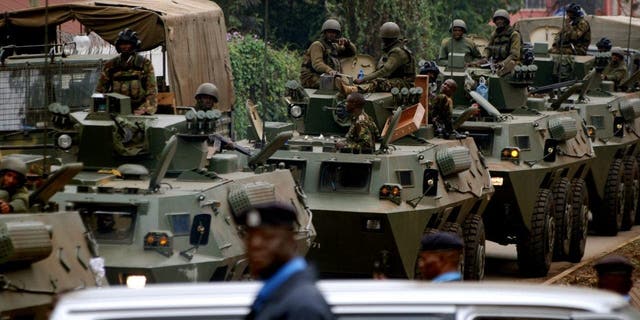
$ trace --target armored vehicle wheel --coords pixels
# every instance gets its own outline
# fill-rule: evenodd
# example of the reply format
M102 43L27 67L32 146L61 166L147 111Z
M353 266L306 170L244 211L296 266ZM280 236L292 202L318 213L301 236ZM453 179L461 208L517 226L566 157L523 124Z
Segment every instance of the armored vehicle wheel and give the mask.
M553 187L552 191L554 202L554 214L556 229L555 245L553 259L557 261L563 260L569 254L572 231L573 223L572 225L573 212L572 208L573 204L573 197L571 184L568 178L561 178Z
M464 258L463 276L465 280L480 280L484 279L485 271L485 259L486 255L485 246L485 242L486 238L485 234L484 225L481 216L473 214L467 217L463 226L464 241L465 245Z
M567 260L575 263L580 261L584 254L588 230L589 199L586 184L583 179L573 179L571 182L572 188L571 190L573 199L572 204L572 210L573 212L570 247L569 252L567 256Z
M624 194L624 165L621 159L616 159L610 166L605 188L605 197L603 205L600 209L600 211L595 217L594 221L598 232L603 235L614 236L618 233L622 224L622 219L624 212L625 199Z
M624 160L624 172L625 198L624 211L620 230L626 231L631 229L631 227L635 224L638 202L638 198L640 195L640 171L638 167L638 163L634 157L626 157Z
M517 248L518 263L520 274L526 277L534 277L545 276L548 272L552 260L555 236L554 205L550 190L546 189L540 189L537 195L537 199L531 217L531 227L530 231L524 231L518 239Z

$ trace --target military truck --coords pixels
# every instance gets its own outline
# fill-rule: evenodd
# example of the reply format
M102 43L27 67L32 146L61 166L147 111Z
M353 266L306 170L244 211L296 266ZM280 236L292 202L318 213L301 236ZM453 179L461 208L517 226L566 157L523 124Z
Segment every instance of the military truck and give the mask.
M588 197L585 179L595 157L588 129L577 112L548 110L537 101L527 99L527 88L535 78L536 66L518 66L511 73L501 77L490 69L474 68L465 69L462 55L453 54L451 68L444 71L445 76L455 79L459 87L467 90L459 90L454 98L455 104L462 107L459 112L473 103L478 104L482 111L477 117L467 120L460 126L459 131L468 133L473 138L485 157L490 173L495 192L483 217L488 239L503 245L517 244L519 271L524 276L543 276L547 274L552 259L576 262L581 260L585 248L588 225ZM479 83L483 83L489 88L486 98L474 90Z
M49 314L59 295L69 291L90 287L108 285L104 276L103 260L99 255L98 244L85 227L77 212L59 212L57 206L49 203L48 199L83 167L77 163L63 166L58 170L39 188L30 194L31 213L19 214L0 214L0 288L0 319L48 319Z
M464 274L465 279L482 279L484 275L485 247L482 215L493 191L489 175L482 158L471 138L461 136L455 139L426 138L430 129L423 125L426 114L422 103L418 103L424 89L404 88L396 94L381 92L366 94L365 112L373 118L380 129L389 121L381 141L374 150L336 149L336 140L341 138L349 128L349 118L344 111L343 98L337 97L333 77L322 78L320 89L301 88L290 82L286 99L292 119L299 135L291 139L285 147L274 153L269 162L289 168L293 172L296 182L305 190L318 234L307 256L316 266L323 278L371 277L374 272L397 278L417 278L416 263L421 238L425 233L443 230L458 233L465 241ZM354 76L362 69L368 73L373 65L371 57L359 56L354 60L345 61L344 73ZM277 131L278 127L265 126L266 131Z
M85 224L100 245L109 284L122 284L139 279L146 283L154 282L186 282L243 279L248 275L244 244L237 231L231 215L256 204L275 200L291 203L298 211L299 228L295 231L300 253L304 256L316 234L303 190L296 187L290 172L265 163L265 159L285 142L290 135L281 134L257 154L236 146L242 153L216 149L217 141L227 145L232 142L209 132L215 132L216 112L195 111L192 107L185 115L165 115L137 116L132 114L129 98L115 93L94 95L91 110L71 113L70 118L79 128L79 144L78 161L84 162L86 170L80 172L66 188L51 199L70 210L78 210Z

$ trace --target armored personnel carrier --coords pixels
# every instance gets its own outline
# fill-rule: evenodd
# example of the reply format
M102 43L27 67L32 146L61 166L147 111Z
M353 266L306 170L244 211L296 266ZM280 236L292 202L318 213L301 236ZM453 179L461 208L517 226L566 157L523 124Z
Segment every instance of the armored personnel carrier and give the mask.
M30 194L31 213L21 214L0 214L0 289L0 319L47 319L54 303L59 295L69 291L91 287L108 285L104 276L103 260L98 255L98 246L95 240L85 227L77 212L55 212L58 208L48 202L49 197L77 173L81 168L81 164L72 164L64 166L57 171L38 189Z
M534 62L540 72L546 76L536 78L538 88L535 96L544 101L548 108L556 110L576 110L584 120L591 133L596 158L586 177L593 219L592 229L602 235L616 235L619 230L629 230L635 223L638 212L637 200L640 195L639 181L640 177L638 166L638 153L640 141L640 119L640 101L638 93L615 91L613 81L601 81L601 73L610 60L610 53L598 53L588 56L563 56L546 54L546 43L536 43L533 48L538 48ZM558 79L561 85L550 83L550 79Z
M424 233L442 230L458 233L465 241L464 278L469 279L482 279L484 275L485 248L482 215L493 191L485 165L472 139L461 136L456 139L424 138L428 130L424 124L426 114L422 103L418 103L423 91L405 88L397 94L379 92L366 94L365 112L373 118L379 128L383 128L388 121L382 140L375 149L362 151L336 148L336 140L341 138L351 125L336 92L333 77L322 80L321 89L304 89L290 83L286 100L299 135L293 138L269 159L270 163L283 165L292 171L297 183L304 188L318 233L307 256L317 267L322 277L370 277L374 271L388 277L403 278L417 278L415 266L421 238ZM369 57L359 56L357 60L347 62L351 67L342 69L355 76L359 71L373 65Z
M464 69L463 57L454 55L451 67L444 74L456 80L460 88L465 88L454 99L455 103L466 107L475 102L483 109L480 115L463 123L459 130L472 136L484 155L490 171L495 193L483 217L488 239L503 245L517 244L519 272L525 276L543 276L547 274L552 258L559 260L580 261L584 253L588 224L588 197L585 179L595 156L588 129L577 112L547 110L527 100L527 87L535 77L535 67L526 66L516 67L511 74L500 77L486 69ZM488 87L488 93L486 98L474 90L474 85L483 83Z
M213 140L231 142L211 132L215 129L216 112L190 110L184 115L132 116L129 98L118 94L95 95L90 112L71 113L70 117L79 127L79 146L78 159L89 169L79 173L65 190L55 195L52 199L67 209L79 211L83 221L101 246L101 252L106 261L106 273L109 283L121 284L138 279L148 282L187 282L240 279L246 276L247 263L244 256L245 249L231 216L253 204L277 200L291 203L297 208L299 227L297 235L300 253L305 254L316 233L311 223L311 214L304 202L304 193L296 187L290 172L264 164L265 159L291 135L280 135L260 152L248 158L249 151L238 147L243 153L215 150Z

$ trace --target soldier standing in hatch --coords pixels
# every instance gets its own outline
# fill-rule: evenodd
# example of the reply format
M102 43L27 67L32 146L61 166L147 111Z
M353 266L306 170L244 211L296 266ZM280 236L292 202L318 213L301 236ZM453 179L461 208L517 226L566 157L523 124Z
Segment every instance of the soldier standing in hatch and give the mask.
M27 167L25 163L18 159L4 157L0 163L0 213L4 214L9 213L21 213L26 212L29 207L28 198L29 200L29 194L27 190L24 186L26 181Z
M321 31L322 35L321 39L312 43L303 56L303 60L301 68L300 78L302 86L308 88L318 88L320 81L320 75L324 73L334 75L341 72L340 58L351 57L356 55L356 47L347 39L341 37L341 25L336 19L328 19L323 23Z
M510 17L507 11L503 9L499 9L495 11L492 19L496 27L491 36L488 45L484 51L484 58L471 64L476 65L491 61L497 66L498 74L501 75L507 74L520 62L522 42L520 34L510 24Z
M482 56L475 43L470 39L465 36L467 29L465 21L461 19L455 19L452 23L452 27L448 31L453 35L442 40L440 48L440 53L438 58L440 66L441 65L447 66L449 62L449 53L460 53L464 54L465 63L469 63L474 60L481 59Z
M429 122L435 124L433 125L447 137L453 130L452 125L452 118L453 104L452 97L457 89L457 83L452 79L446 79L440 88L440 93L434 97L429 110Z
M132 110L136 114L140 115L147 114L155 114L157 107L157 85L154 70L150 60L141 55L136 53L140 47L141 43L135 32L127 28L120 32L116 41L116 49L120 54L116 57L106 62L102 71L96 87L96 92L105 93L113 92L122 94L130 97Z
M591 32L589 23L584 19L581 7L577 4L571 2L565 9L567 17L565 24L557 35L549 52L552 53L559 53L577 55L586 55L591 39Z
M231 118L227 112L223 112L218 108L217 104L219 100L219 90L213 83L202 83L197 89L195 95L196 104L195 109L204 111L213 110L217 110L221 112L220 117L215 122L215 132L227 138L231 138Z
M377 126L367 114L363 110L365 102L364 96L360 93L355 92L348 95L346 101L346 110L351 116L351 125L346 135L346 140L345 144L341 143L336 144L338 149L349 148L352 152L361 153L372 153L375 149L375 142L379 136L379 132Z
M383 54L378 62L376 70L372 74L365 75L363 79L358 79L354 80L355 84L371 83L371 86L367 87L346 86L341 81L339 88L343 93L350 93L359 90L369 92L388 92L394 87L400 88L413 86L416 73L415 66L415 60L413 54L406 45L405 41L400 38L401 32L399 26L393 22L385 22L380 29L380 34L383 44Z
M611 59L609 63L605 68L602 73L602 79L605 80L613 81L616 91L620 83L626 78L628 73L626 65L624 59L624 51L620 48L616 47L611 50Z

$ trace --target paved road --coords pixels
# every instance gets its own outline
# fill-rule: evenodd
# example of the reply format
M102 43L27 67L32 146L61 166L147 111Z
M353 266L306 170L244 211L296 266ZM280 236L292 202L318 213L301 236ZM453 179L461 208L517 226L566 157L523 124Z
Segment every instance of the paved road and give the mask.
M511 280L533 282L542 282L550 278L575 265L575 264L567 262L556 262L552 263L550 271L547 277L523 279L518 276L516 245L503 246L493 242L487 241L487 249L486 273L485 280ZM606 237L591 235L588 238L584 257L582 261L597 258L606 253L614 250L622 244L634 238L640 236L640 226L635 226L629 231L621 232L615 237Z

